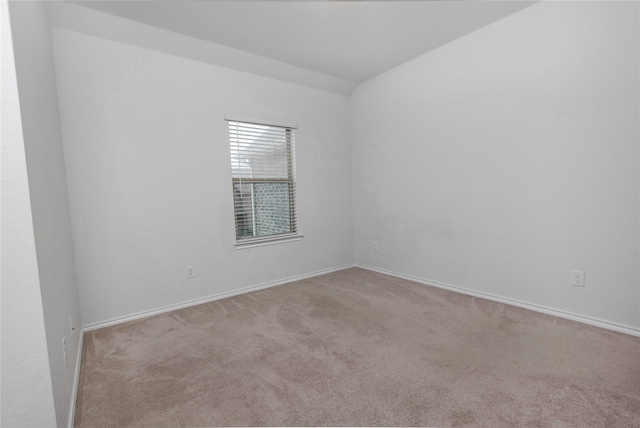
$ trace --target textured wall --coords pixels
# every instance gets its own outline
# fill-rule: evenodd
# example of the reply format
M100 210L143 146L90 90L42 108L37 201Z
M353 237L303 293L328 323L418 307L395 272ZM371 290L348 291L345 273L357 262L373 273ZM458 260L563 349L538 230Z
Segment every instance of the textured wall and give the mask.
M53 37L79 290L83 321L88 325L209 296L352 263L350 159L348 124L348 101L346 97L105 39L54 27ZM303 240L264 247L236 250L228 123L224 119L224 113L298 123L296 138L298 217ZM187 51L192 47L190 39L157 30ZM187 280L184 267L194 264L197 277ZM116 26L119 20L105 15L101 18Z
M76 274L67 191L65 167L58 111L58 100L54 69L50 26L46 2L13 2L10 6L16 65L33 220L37 256L51 372L58 425L66 426L71 412L74 378L78 364L81 320L76 281ZM65 363L62 346L65 337L67 358ZM75 330L71 331L70 316Z
M29 191L28 185L21 118L8 13L8 2L1 2L0 13L2 20L2 126L2 186L1 199L2 219L1 226L2 242L1 335L2 339L1 356L1 414L0 425L8 427L47 427L56 426L56 417L46 339Z
M639 14L637 2L540 2L362 84L351 98L355 254L356 262L387 270L640 329L639 226ZM586 271L586 287L569 286L570 270ZM378 242L380 251L373 251L372 242Z

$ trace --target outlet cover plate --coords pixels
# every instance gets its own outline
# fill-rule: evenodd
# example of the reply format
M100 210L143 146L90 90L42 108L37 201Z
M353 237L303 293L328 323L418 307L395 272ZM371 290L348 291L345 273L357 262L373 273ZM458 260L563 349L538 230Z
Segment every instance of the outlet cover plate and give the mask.
M571 271L570 284L574 286L584 287L585 283L585 273L582 271Z

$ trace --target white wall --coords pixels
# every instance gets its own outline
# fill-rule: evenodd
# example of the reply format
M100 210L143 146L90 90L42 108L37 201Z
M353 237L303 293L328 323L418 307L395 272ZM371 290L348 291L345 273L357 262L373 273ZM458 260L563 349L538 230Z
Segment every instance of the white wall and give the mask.
M352 244L350 190L350 157L347 97L123 43L54 27L54 48L79 290L83 322L88 326L175 304L352 263ZM227 122L222 119L224 113L297 122L300 128L296 131L298 217L302 241L236 251ZM195 265L196 279L185 279L185 266Z
M47 346L37 261L21 119L7 2L1 2L0 13L2 21L2 95L1 99L2 115L2 147L1 168L2 172L1 213L2 217L1 228L2 239L1 268L2 283L1 294L1 415L0 424L4 427L15 427L26 426L33 427L56 426L56 419L51 374L47 353Z
M639 45L638 2L544 2L535 5L429 53L360 85L352 96L350 108L353 170L355 262L381 269L638 329L640 325L639 252ZM569 270L586 271L586 287L569 286ZM378 241L380 250L372 252L372 241Z
M59 121L57 92L54 71L51 32L46 4L42 2L13 2L10 7L15 57L31 202L36 249L51 373L58 426L66 426L70 417L75 376L79 363L80 328L81 324L77 287L62 142ZM66 341L67 360L65 364L62 343L64 337ZM72 332L69 317L71 317L76 331Z

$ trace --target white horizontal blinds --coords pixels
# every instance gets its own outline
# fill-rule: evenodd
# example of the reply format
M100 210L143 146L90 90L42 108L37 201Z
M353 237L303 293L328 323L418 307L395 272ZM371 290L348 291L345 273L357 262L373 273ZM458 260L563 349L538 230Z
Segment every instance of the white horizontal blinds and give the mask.
M285 127L229 120L230 144L236 226L236 236L237 240L272 236L297 232L295 202L295 172L293 130Z

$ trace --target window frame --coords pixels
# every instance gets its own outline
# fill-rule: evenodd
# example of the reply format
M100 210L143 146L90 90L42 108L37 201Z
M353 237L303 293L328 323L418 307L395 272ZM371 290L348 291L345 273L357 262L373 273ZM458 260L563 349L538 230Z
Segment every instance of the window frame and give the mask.
M261 125L285 129L287 165L287 178L246 178L234 177L232 168L232 188L234 224L235 248L239 249L256 247L298 241L304 236L300 234L297 218L297 206L298 202L296 192L297 182L295 172L295 149L294 130L298 128L297 123L287 123L278 121L258 119L232 115L224 113L224 119L228 122L227 126L229 142L230 158L233 154L233 148L231 122L235 122L240 125L242 124ZM251 184L252 193L251 200L252 210L255 210L254 193L254 184L261 183L288 183L289 210L288 211L290 224L294 231L242 238L238 237L238 216L235 191L237 185ZM255 223L255 216L252 221Z

